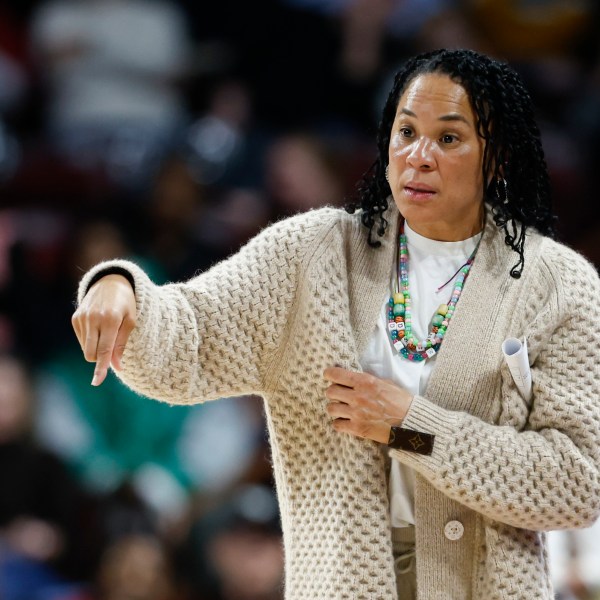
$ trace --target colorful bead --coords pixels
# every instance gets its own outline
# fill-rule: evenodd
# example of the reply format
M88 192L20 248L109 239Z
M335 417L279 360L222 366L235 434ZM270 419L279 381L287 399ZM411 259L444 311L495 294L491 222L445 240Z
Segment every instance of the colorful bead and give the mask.
M394 347L403 358L416 362L420 362L435 355L439 350L461 294L462 289L467 278L477 250L477 246L467 261L455 275L456 279L448 304L441 304L432 319L430 332L424 340L420 341L416 339L412 333L411 301L408 278L408 251L403 225L399 237L398 260L398 291L392 294L389 300L388 316L389 334Z
M444 318L442 315L438 314L437 314L433 316L432 321L432 325L438 327L443 324L444 320Z
M403 316L405 313L405 305L403 304L395 304L393 308L394 317L395 316Z

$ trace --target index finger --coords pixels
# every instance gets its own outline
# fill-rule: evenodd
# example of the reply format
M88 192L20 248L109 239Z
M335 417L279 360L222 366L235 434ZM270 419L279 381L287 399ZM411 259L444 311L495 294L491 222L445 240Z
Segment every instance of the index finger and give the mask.
M325 379L332 382L348 387L354 387L360 383L363 374L359 373L340 367L335 366L326 368L323 373Z
M106 377L112 358L116 341L120 327L105 327L100 330L100 334L98 342L96 357L96 364L91 385L96 386L100 385Z

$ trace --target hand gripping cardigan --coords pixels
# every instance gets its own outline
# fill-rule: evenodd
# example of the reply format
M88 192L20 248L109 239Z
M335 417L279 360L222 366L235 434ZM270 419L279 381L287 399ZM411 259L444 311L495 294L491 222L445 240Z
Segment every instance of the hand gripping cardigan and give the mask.
M232 395L258 393L264 397L283 528L286 559L285 592L287 600L396 599L386 482L390 455L418 472L415 492L418 593L421 600L550 600L552 596L544 531L589 526L600 510L600 369L598 313L600 285L594 268L570 249L533 232L527 235L524 273L518 281L508 275L517 258L489 215L480 247L424 396L416 396L402 426L434 436L431 455L389 448L333 430L326 409L324 368L333 364L359 370L359 361L387 295L395 257L398 214L393 205L386 216L391 224L380 248L369 248L360 218L329 207L299 215L270 226L232 257L186 283L155 286L137 266L124 260L100 264L82 278L80 300L94 275L112 265L127 269L135 280L137 323L125 351L121 379L141 394L175 404L195 403ZM521 398L502 359L501 342L509 336L527 336L533 380L533 396L529 403ZM444 526L453 519L464 525L464 535L454 542L444 535Z

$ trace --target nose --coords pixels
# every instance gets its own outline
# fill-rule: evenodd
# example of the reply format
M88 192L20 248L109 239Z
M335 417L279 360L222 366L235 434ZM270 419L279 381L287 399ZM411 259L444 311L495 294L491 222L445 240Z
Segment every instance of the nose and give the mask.
M414 141L407 157L407 162L412 168L420 170L421 169L430 169L434 166L433 145L431 141L424 137L422 137Z

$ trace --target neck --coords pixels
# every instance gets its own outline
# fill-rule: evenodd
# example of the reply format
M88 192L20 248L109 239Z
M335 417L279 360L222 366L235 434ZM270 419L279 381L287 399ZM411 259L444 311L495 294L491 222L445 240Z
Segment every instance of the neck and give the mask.
M466 219L459 225L441 222L431 223L422 223L405 220L411 230L426 238L436 241L449 242L456 242L468 239L476 235L482 231L484 227L484 211L482 206L477 216L473 219Z

